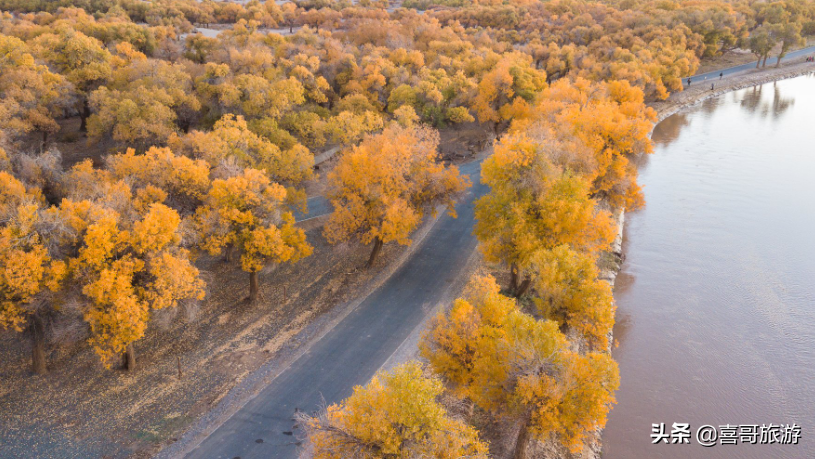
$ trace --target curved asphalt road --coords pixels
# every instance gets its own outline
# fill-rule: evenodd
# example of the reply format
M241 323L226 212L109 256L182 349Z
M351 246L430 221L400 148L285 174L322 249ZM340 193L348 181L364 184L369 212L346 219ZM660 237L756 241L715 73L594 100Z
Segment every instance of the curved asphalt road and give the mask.
M353 386L365 384L422 322L442 298L448 285L461 273L477 242L472 233L474 221L474 199L486 193L487 187L479 183L480 161L460 166L460 170L471 178L473 186L457 205L458 219L444 215L434 226L413 255L379 288L373 292L355 309L287 369L187 455L188 459L290 459L297 458L300 452L292 419L295 409L310 412L323 405L341 401L352 393Z
M692 82L703 81L707 79L718 79L721 72L725 76L756 68L758 60L753 62L721 70L717 70L695 75L691 77ZM782 59L785 61L807 55L815 54L815 45L795 51L790 52ZM767 66L776 65L778 58L776 57L767 59ZM682 81L686 84L687 78Z

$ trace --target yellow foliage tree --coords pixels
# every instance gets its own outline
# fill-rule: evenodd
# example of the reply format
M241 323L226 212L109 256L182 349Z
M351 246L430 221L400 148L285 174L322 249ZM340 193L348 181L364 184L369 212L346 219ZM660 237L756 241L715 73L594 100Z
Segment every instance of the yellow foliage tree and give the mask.
M393 241L405 245L410 243L409 235L420 222L426 210L442 203L446 204L450 214L454 216L453 197L469 186L469 181L460 175L456 167L447 167L437 161L438 132L425 127L404 127L392 125L379 134L367 137L361 144L344 153L333 171L328 175L329 189L327 195L335 209L323 232L331 244L355 238L365 244L373 243L373 249L367 265L372 265L383 244Z
M497 62L493 69L485 74L478 85L478 92L472 104L480 122L498 122L511 119L517 105L524 103L520 101L531 102L546 85L546 73L536 69L532 66L532 57L522 53L508 53Z
M533 254L530 261L530 268L534 301L538 309L543 316L576 330L582 334L590 348L608 349L608 337L614 324L615 308L611 288L608 282L598 279L599 275L595 258L588 254L578 252L565 245L561 245L548 250L540 250Z
M515 448L515 459L525 459L530 436L543 441L553 434L573 452L580 450L585 437L605 425L607 413L615 401L613 394L619 383L617 365L607 353L578 354L570 350L567 341L554 321L538 321L518 309L514 301L499 294L494 278L476 278L467 299L458 299L449 312L435 319L423 337L420 346L422 355L429 360L434 370L449 379L458 393L468 397L477 405L500 416L516 420L521 425Z
M290 184L297 184L311 177L314 160L310 151L300 143L286 150L281 150L278 146L259 136L250 130L247 123L243 117L229 114L221 118L210 132L193 131L184 137L170 142L175 151L188 151L191 156L206 161L213 167L222 166L230 161L237 161L238 166L263 170L272 181Z
M131 57L133 52L119 45L118 48L130 62L115 71L110 84L92 93L90 99L90 105L94 112L88 121L89 137L98 138L110 132L114 140L131 145L137 145L141 151L153 145L165 144L169 138L181 128L185 131L189 128L193 118L197 118L202 106L193 90L192 78L181 64L172 64L156 59L146 59L142 56Z
M186 214L195 211L210 188L210 166L205 160L197 160L184 156L176 155L168 148L152 147L142 155L137 155L133 149L129 149L124 153L108 156L106 160L106 165L112 179L125 181L139 196L150 192L152 186L167 195L165 199L147 200L149 202L163 202L178 211Z
M477 432L471 427L449 416L437 400L444 389L439 379L423 377L421 366L413 361L396 368L391 372L379 372L366 387L355 386L353 395L339 404L330 405L318 418L307 418L304 423L314 450L314 459L343 459L432 458L487 458L487 445L479 440Z
M49 293L59 290L66 271L65 262L51 257L38 230L42 201L41 197L28 192L22 184L6 172L0 171L0 328L23 332L27 323L32 340L32 370L40 375L46 373L44 319L50 305Z
M113 70L111 64L112 56L104 47L100 41L64 24L52 33L42 34L32 41L32 48L36 55L43 58L69 81L73 84L79 96L81 123L80 130L84 131L86 127L86 121L90 114L88 99L89 94L111 78Z
M495 146L495 153L482 164L482 182L490 186L490 192L476 202L476 223L474 232L481 243L481 249L487 261L502 263L509 267L511 276L510 290L513 295L519 296L525 293L531 283L528 271L531 255L541 249L549 249L562 244L567 244L575 249L593 252L607 247L613 239L613 222L608 212L596 210L596 202L589 197L589 185L585 179L555 165L550 158L552 151L559 151L565 145L553 139L534 140L523 134L506 135Z
M126 369L135 370L135 354L133 343L144 336L150 316L150 310L177 306L178 302L187 299L204 299L204 283L199 277L199 271L190 263L188 251L181 248L180 217L175 211L161 204L153 203L142 218L134 222L128 230L126 221L121 221L117 213L86 201L76 203L65 199L60 209L67 223L75 226L81 242L77 257L70 260L70 272L89 302L83 313L91 329L90 342L106 366L110 366L114 357L126 353Z
M46 66L37 63L24 42L17 38L0 34L0 56L3 56L0 68L0 128L16 136L32 132L42 132L44 145L47 140L47 136L60 130L55 118L63 114L68 100L63 96L71 90L63 75L51 72Z
M287 192L281 185L271 182L263 172L253 169L245 169L242 174L231 178L214 180L203 207L197 209L196 218L203 242L202 247L213 255L218 255L225 247L229 252L233 247L240 251L242 269L250 274L249 303L255 303L258 292L257 273L268 263L294 262L311 254L313 249L307 242L304 231L294 226L294 216L285 207Z
M591 181L591 196L607 201L613 208L625 207L629 209L640 207L643 203L640 187L636 183L637 172L634 160L641 155L653 152L649 134L656 119L655 111L644 104L642 91L625 81L614 81L595 83L578 77L574 82L559 80L544 91L532 111L531 119L520 120L511 127L514 132L534 133L552 131L560 139L576 139L591 157L580 159L584 163L592 163L592 168L580 171Z

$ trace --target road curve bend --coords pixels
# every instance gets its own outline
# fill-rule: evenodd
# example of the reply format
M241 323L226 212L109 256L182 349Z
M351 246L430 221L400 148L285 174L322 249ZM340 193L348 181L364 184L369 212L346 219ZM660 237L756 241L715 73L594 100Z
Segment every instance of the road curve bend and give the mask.
M470 177L473 186L456 206L458 219L445 215L435 224L416 251L394 274L267 386L185 456L189 459L295 459L301 452L293 419L295 410L311 412L326 404L338 402L350 395L355 385L364 385L423 321L443 298L447 288L462 272L477 243L472 233L474 221L474 200L486 193L487 187L479 183L480 161L459 166L461 172Z

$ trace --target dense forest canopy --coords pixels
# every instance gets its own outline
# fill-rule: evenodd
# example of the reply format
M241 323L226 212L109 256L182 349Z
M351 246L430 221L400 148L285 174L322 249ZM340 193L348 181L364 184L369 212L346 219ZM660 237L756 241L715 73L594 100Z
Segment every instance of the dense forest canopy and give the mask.
M588 434L604 424L619 377L607 350L615 310L609 287L598 278L597 259L614 238L613 212L643 205L634 159L652 150L648 134L657 116L646 104L683 89L683 79L694 74L702 61L744 48L764 62L772 54L781 58L815 33L815 2L736 0L510 0L506 1L406 0L398 8L381 1L224 2L208 0L0 0L0 326L33 341L35 371L46 372L47 323L57 318L85 323L85 339L109 368L124 353L130 368L135 367L133 344L144 336L152 311L206 298L207 287L195 263L202 254L235 256L249 278L249 302L257 300L257 273L269 264L295 263L313 252L293 213L305 205L304 184L314 178L314 156L335 147L342 152L326 182L335 211L324 228L327 241L373 243L370 266L383 243L408 244L422 217L444 203L452 213L454 198L470 185L455 167L439 160L437 130L470 124L497 136L493 155L483 162L482 180L492 190L477 202L475 228L485 260L509 271L510 284L503 290L488 276L474 279L466 296L433 323L421 347L432 369L481 409L521 421L520 452L528 436L544 439L553 434L574 451ZM485 454L475 430L447 416L435 401L442 385L413 365L382 375L343 404L308 422L322 458L362 454L362 445L384 443L391 454L438 453L436 438L450 446L443 454ZM368 405L370 398L387 401L389 414L407 417L422 438L404 437L398 424L378 431ZM426 417L411 418L403 399L417 388ZM94 154L83 160L64 158L60 147L78 142ZM357 442L337 441L338 432Z

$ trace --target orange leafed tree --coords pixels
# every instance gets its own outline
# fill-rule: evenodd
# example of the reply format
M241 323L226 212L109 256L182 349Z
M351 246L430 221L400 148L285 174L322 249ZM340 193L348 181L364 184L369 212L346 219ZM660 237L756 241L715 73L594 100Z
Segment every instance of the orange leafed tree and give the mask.
M560 154L569 146L556 139L549 138L534 140L522 133L504 136L495 146L495 153L482 164L482 182L490 186L490 192L476 202L476 220L475 233L481 243L481 249L487 261L502 263L509 267L511 276L510 292L517 296L524 294L532 282L527 272L531 255L540 249L546 249L565 244L580 250L592 252L608 247L613 238L613 223L609 212L597 210L595 201L589 197L589 185L586 179L554 164L551 158L556 152Z
M111 78L113 69L111 65L112 57L100 41L66 25L60 27L53 33L47 33L39 36L32 41L32 48L37 56L42 58L73 84L79 98L81 122L80 130L85 131L87 119L90 115L89 94Z
M573 452L579 451L586 436L605 426L607 413L615 401L613 394L619 383L617 365L607 353L578 354L570 350L566 339L559 330L557 323L549 320L539 321L519 310L513 300L498 294L499 288L491 277L474 278L465 299L457 300L449 312L436 318L423 337L420 346L422 355L429 360L433 369L448 379L458 393L471 399L476 405L499 416L516 421L520 426L515 448L515 459L525 459L530 437L545 441L552 433Z
M159 193L163 198L156 201L161 202L183 214L189 214L198 207L209 190L210 184L210 166L205 160L197 160L184 156L176 155L168 148L152 147L139 156L132 148L124 152L106 157L106 170L110 172L111 179L125 181L141 201L150 201L147 195Z
M479 121L498 123L505 120L511 120L519 108L534 100L538 93L546 87L546 73L533 67L531 57L521 53L509 53L501 58L490 71L484 74L477 88L477 94L473 102L473 108L477 113Z
M591 163L592 168L580 170L591 182L591 196L607 201L614 208L625 207L629 209L635 209L644 203L640 188L636 183L637 173L634 161L638 156L652 152L652 145L649 134L656 119L656 112L644 104L642 91L625 81L614 81L595 83L578 77L574 82L559 80L544 91L531 112L531 119L525 118L513 124L512 131L525 132L532 136L537 132L554 132L560 139L576 139L591 157L578 159L581 164ZM565 167L575 167L569 163L565 163Z
M3 64L0 68L0 128L15 136L19 136L31 132L41 132L43 137L43 145L47 140L47 136L58 131L60 127L54 119L62 115L68 104L68 98L64 97L70 88L65 78L57 73L53 73L44 65L37 63L25 43L17 38L0 34L0 53L3 57Z
M533 254L530 261L530 269L532 281L533 300L542 315L579 332L586 341L590 348L601 349L608 349L608 337L614 324L614 315L615 309L611 287L607 282L598 278L599 274L595 257L585 253L578 252L565 245L561 245L548 250L540 250Z
M347 458L366 459L406 458L464 458L483 459L487 457L487 445L479 440L477 432L471 427L449 416L438 400L444 388L440 380L423 376L421 366L414 362L409 362L389 372L379 372L366 387L356 386L351 396L339 404L330 405L319 417L305 419L303 424L313 446L315 459L343 459Z
M43 202L42 197L28 191L22 183L4 171L0 171L0 328L14 330L18 332L28 331L32 339L32 370L40 375L46 373L44 320L48 308L55 306L50 302L49 293L60 289L67 267L62 260L52 258L38 229Z
M213 168L228 166L230 162L236 162L239 167L248 167L264 171L271 180L280 183L297 184L312 177L313 155L304 145L296 144L290 148L282 150L276 145L251 131L244 117L227 114L216 122L211 132L193 131L184 137L171 140L170 144L176 151L189 153L193 157L208 162Z
M245 169L242 174L226 179L215 179L205 201L205 205L197 209L196 218L203 242L202 247L213 255L218 255L225 247L229 252L233 247L240 251L242 269L250 274L249 303L256 302L258 291L257 273L268 263L294 262L311 254L314 249L307 243L304 231L294 225L294 217L285 204L288 191L282 186L272 182L261 170Z
M77 256L70 260L70 274L81 286L81 292L89 300L83 316L91 328L90 342L106 366L110 366L115 356L125 353L127 369L135 370L135 354L133 343L144 336L152 309L175 307L179 301L187 299L204 299L204 283L199 277L199 272L190 262L188 252L181 247L180 218L175 211L161 204L152 203L144 216L130 225L114 211L100 207L87 201L77 202L65 200L60 210L66 223L74 228L81 242Z
M373 243L373 249L367 265L372 265L383 244L394 241L405 246L410 243L410 234L421 221L426 211L431 210L438 204L446 204L450 214L455 216L453 198L470 184L467 178L461 176L456 167L448 167L438 161L438 132L425 127L406 127L391 125L380 134L369 136L359 145L344 153L333 171L328 175L329 189L327 195L335 209L324 231L326 238L333 243L355 238L365 244Z

